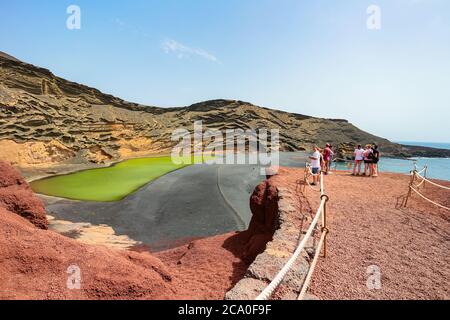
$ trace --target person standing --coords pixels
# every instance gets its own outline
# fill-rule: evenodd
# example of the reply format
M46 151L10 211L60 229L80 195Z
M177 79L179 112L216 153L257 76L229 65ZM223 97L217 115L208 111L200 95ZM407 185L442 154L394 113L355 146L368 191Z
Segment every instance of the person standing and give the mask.
M328 174L330 166L331 158L332 160L332 155L333 153L331 149L331 146L328 142L323 152L324 166L323 166L325 175L326 174Z
M330 159L328 163L328 171L331 171L331 165L332 165L335 154L334 150L333 152L333 147L330 143L329 147L330 151Z
M360 175L361 173L361 166L364 159L364 150L361 145L358 145L354 152L355 160L353 172L353 175Z
M316 146L313 147L313 152L312 156L309 157L311 161L311 166L313 177L313 181L312 185L314 185L318 184L319 180L319 176L321 168L321 159L322 157L319 148Z
M371 176L372 174L372 151L373 153L372 146L370 145L366 145L363 155L364 159L364 175L367 176Z
M372 154L372 176L374 177L378 177L378 163L380 159L380 154L378 146L375 144L373 145Z

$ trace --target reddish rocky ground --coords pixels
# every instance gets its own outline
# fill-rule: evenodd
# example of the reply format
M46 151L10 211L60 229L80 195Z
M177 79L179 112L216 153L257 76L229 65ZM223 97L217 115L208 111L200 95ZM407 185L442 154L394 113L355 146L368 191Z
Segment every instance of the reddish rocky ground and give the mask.
M240 280L257 254L264 250L266 242L271 239L276 226L277 199L273 197L277 188L288 188L298 195L298 208L311 215L320 202L318 193L309 189L302 193L303 169L281 169L280 174L258 186L251 199L253 217L248 231L194 241L187 245L157 254L121 250L83 244L48 230L44 208L17 171L0 161L0 271L0 299L223 299L226 292ZM395 174L383 174L378 178L352 177L342 171L326 177L325 188L329 198L329 218L328 257L320 260L313 278L312 293L323 299L450 299L449 213L413 196L407 208L396 207L398 198L405 194L408 186L408 177ZM79 266L81 273L81 290L67 289L67 268L72 265ZM377 265L381 272L381 290L367 289L367 267ZM426 185L425 194L447 206L450 202L448 192Z
M171 250L153 255L147 252L127 251L83 244L48 230L44 207L41 201L35 197L20 173L5 163L0 161L0 299L223 299L225 294L241 278L256 255L264 249L265 241L270 240L272 228L264 228L264 198L252 206L258 210L251 223L250 231L230 234L194 241L187 245ZM81 290L71 290L67 288L68 268L73 265L79 267L81 274Z
M439 208L414 195L406 208L396 208L397 200L407 193L409 177L396 174L383 174L378 178L354 177L342 171L325 177L325 191L330 196L329 209L329 218L328 255L326 259L321 259L315 272L312 284L312 293L323 299L450 299L450 212ZM430 198L448 206L450 201L450 191L426 185L424 193ZM381 290L369 290L366 284L368 279L367 268L373 265L379 266L381 274ZM313 208L318 205L317 195L312 191L307 191L308 198ZM449 182L439 181L439 183L450 186Z

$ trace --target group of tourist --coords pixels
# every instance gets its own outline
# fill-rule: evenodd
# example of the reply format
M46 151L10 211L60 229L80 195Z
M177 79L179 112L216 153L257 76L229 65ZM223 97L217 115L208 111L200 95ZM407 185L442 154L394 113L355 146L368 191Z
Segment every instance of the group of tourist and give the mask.
M332 150L332 145L327 142L326 147L322 149L317 146L313 146L313 154L310 158L311 162L311 168L313 176L313 181L312 185L316 185L319 180L319 173L322 172L325 174L329 173L333 159L334 153Z
M380 154L378 146L375 144L371 144L373 145L368 144L364 148L360 145L355 149L354 154L355 158L354 162L354 166L352 175L356 176L357 175L361 175L361 169L363 163L364 165L364 172L362 175L366 176L377 177L378 175L378 163L380 159Z
M367 144L364 148L360 145L358 145L354 152L353 174L354 176L361 175L374 177L378 177L378 164L380 157L379 147L375 144ZM324 149L322 149L317 146L313 146L313 153L310 157L311 163L311 169L313 177L313 181L312 185L316 185L319 181L320 173L328 174L330 170L334 154L331 144L327 143ZM364 163L364 172L361 174L362 167Z

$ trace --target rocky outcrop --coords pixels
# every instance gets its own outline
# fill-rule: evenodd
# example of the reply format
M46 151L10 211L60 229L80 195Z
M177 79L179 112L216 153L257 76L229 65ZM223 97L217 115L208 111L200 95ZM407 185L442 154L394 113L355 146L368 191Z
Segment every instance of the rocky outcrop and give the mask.
M202 121L205 129L212 128L221 130L230 129L280 129L281 150L289 151L310 149L313 144L352 142L369 143L375 141L382 146L384 154L407 156L411 154L408 149L360 130L345 120L335 119L322 119L263 108L242 101L228 100L218 100L208 101L181 108L160 108L130 103L88 87L62 79L54 75L48 70L24 63L5 54L0 54L0 158L21 167L50 166L63 163L99 163L152 154L169 152L175 142L171 141L171 134L175 129L184 128L193 131L193 121Z
M12 212L0 207L0 277L5 280L0 283L0 299L122 299L169 298L173 293L170 284L171 279L170 274L161 261L147 254L141 254L85 245L52 232L37 229ZM75 275L76 270L80 270L81 290L67 285L71 275Z
M248 230L243 232L242 235L243 240L246 244L244 254L245 260L250 263L253 262L256 257L265 250L267 243L272 240L273 235L278 226L278 192L272 181L269 179L258 185L254 191L250 199L250 206L252 213L252 218Z
M37 227L43 229L47 229L48 223L44 207L42 201L35 196L29 186L18 171L10 167L7 163L0 161L0 207L13 212L28 220L30 222Z
M260 184L256 189L251 199L251 203L253 215L249 231L251 235L248 242L248 248L251 248L249 257L254 261L249 267L243 279L232 289L226 294L226 299L237 300L255 299L283 267L292 255L303 236L303 232L308 228L312 211L307 200L299 190L300 186L299 181L300 177L293 177L287 169L280 169L279 174ZM272 297L274 299L296 299L298 295L309 268L310 257L307 251L312 253L314 245L313 240L308 244L307 249L297 260L294 266Z

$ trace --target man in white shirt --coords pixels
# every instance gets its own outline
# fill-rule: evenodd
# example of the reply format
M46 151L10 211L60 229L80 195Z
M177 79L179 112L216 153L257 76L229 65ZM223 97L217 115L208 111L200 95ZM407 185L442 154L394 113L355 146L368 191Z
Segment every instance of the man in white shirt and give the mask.
M361 145L358 145L357 149L355 149L354 154L355 158L355 162L354 166L353 175L360 175L361 171L361 165L364 159L364 150ZM357 174L356 172L357 170Z
M321 154L318 147L314 145L313 150L313 154L314 155L310 156L312 172L313 174L313 181L312 185L316 185L318 182L321 166L320 162L321 158Z

